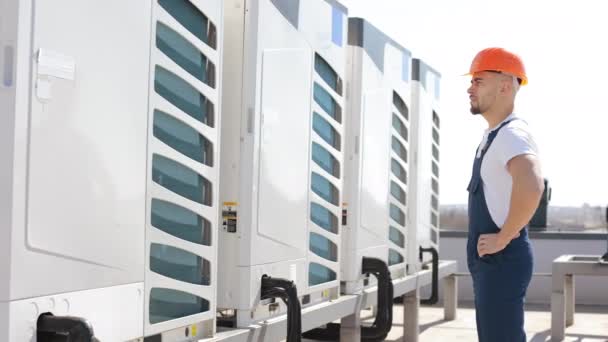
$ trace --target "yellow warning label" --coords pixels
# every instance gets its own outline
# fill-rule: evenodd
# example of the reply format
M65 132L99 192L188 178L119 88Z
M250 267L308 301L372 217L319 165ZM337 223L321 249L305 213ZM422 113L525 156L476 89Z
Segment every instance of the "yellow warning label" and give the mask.
M330 293L329 290L325 290L323 291L322 292L322 297L324 298L328 298Z
M192 325L190 331L191 329L191 336L196 336L197 334L197 327L196 325Z
M222 219L223 229L230 233L235 233L237 228L237 201L231 202L223 202Z

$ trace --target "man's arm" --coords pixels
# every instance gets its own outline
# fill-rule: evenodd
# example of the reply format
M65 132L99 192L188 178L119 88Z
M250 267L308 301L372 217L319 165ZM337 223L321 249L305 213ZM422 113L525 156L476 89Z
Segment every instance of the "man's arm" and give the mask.
M512 189L509 212L506 220L501 230L498 234L482 234L478 242L478 252L480 256L487 254L492 254L500 251L506 247L510 241L518 236L521 229L529 222L538 206L539 202L544 190L544 181L541 174L539 159L534 155L528 154L524 154L512 158L507 164L507 169L512 178Z
M529 222L538 206L539 202L544 190L544 181L541 174L540 164L536 156L532 155L520 155L510 160L507 164L507 169L512 177L512 193L510 203L510 207L507 218L499 234L499 240L506 241L505 245L518 235L519 231Z

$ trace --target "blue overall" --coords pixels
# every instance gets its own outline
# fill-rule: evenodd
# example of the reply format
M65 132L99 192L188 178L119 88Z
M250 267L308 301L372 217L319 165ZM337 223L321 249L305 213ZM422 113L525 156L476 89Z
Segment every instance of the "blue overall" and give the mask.
M487 141L479 156L475 158L472 175L468 188L469 194L468 212L469 218L469 229L467 247L467 261L469 270L472 275L474 290L478 338L480 342L526 342L526 336L523 328L524 324L524 298L531 279L533 267L533 257L527 227L520 231L520 236L509 243L506 248L497 253L480 258L476 248L480 234L499 233L499 228L492 219L486 203L481 176L481 167L484 156L501 128L506 125L509 121L502 124L489 134Z

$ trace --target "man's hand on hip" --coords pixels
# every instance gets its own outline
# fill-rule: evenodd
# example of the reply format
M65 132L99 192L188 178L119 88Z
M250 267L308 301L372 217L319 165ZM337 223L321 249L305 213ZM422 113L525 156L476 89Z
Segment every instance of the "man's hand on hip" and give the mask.
M485 255L497 253L504 249L508 244L511 240L504 240L503 235L496 233L492 234L481 234L478 241L477 248L478 253L481 258ZM517 233L517 235L513 238L516 238L521 234Z

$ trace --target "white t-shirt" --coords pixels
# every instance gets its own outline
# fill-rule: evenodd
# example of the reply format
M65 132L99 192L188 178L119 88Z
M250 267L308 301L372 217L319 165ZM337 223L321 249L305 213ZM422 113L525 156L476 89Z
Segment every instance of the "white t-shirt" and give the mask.
M481 165L481 175L483 188L487 206L490 214L493 220L500 229L503 226L508 214L510 204L512 185L512 178L507 169L507 163L516 156L525 154L538 155L538 148L529 130L527 123L521 119L513 120L516 116L512 114L493 129L487 129L478 150L478 157L482 147L484 147L491 132L499 127L503 122L512 120L500 130L487 151Z

